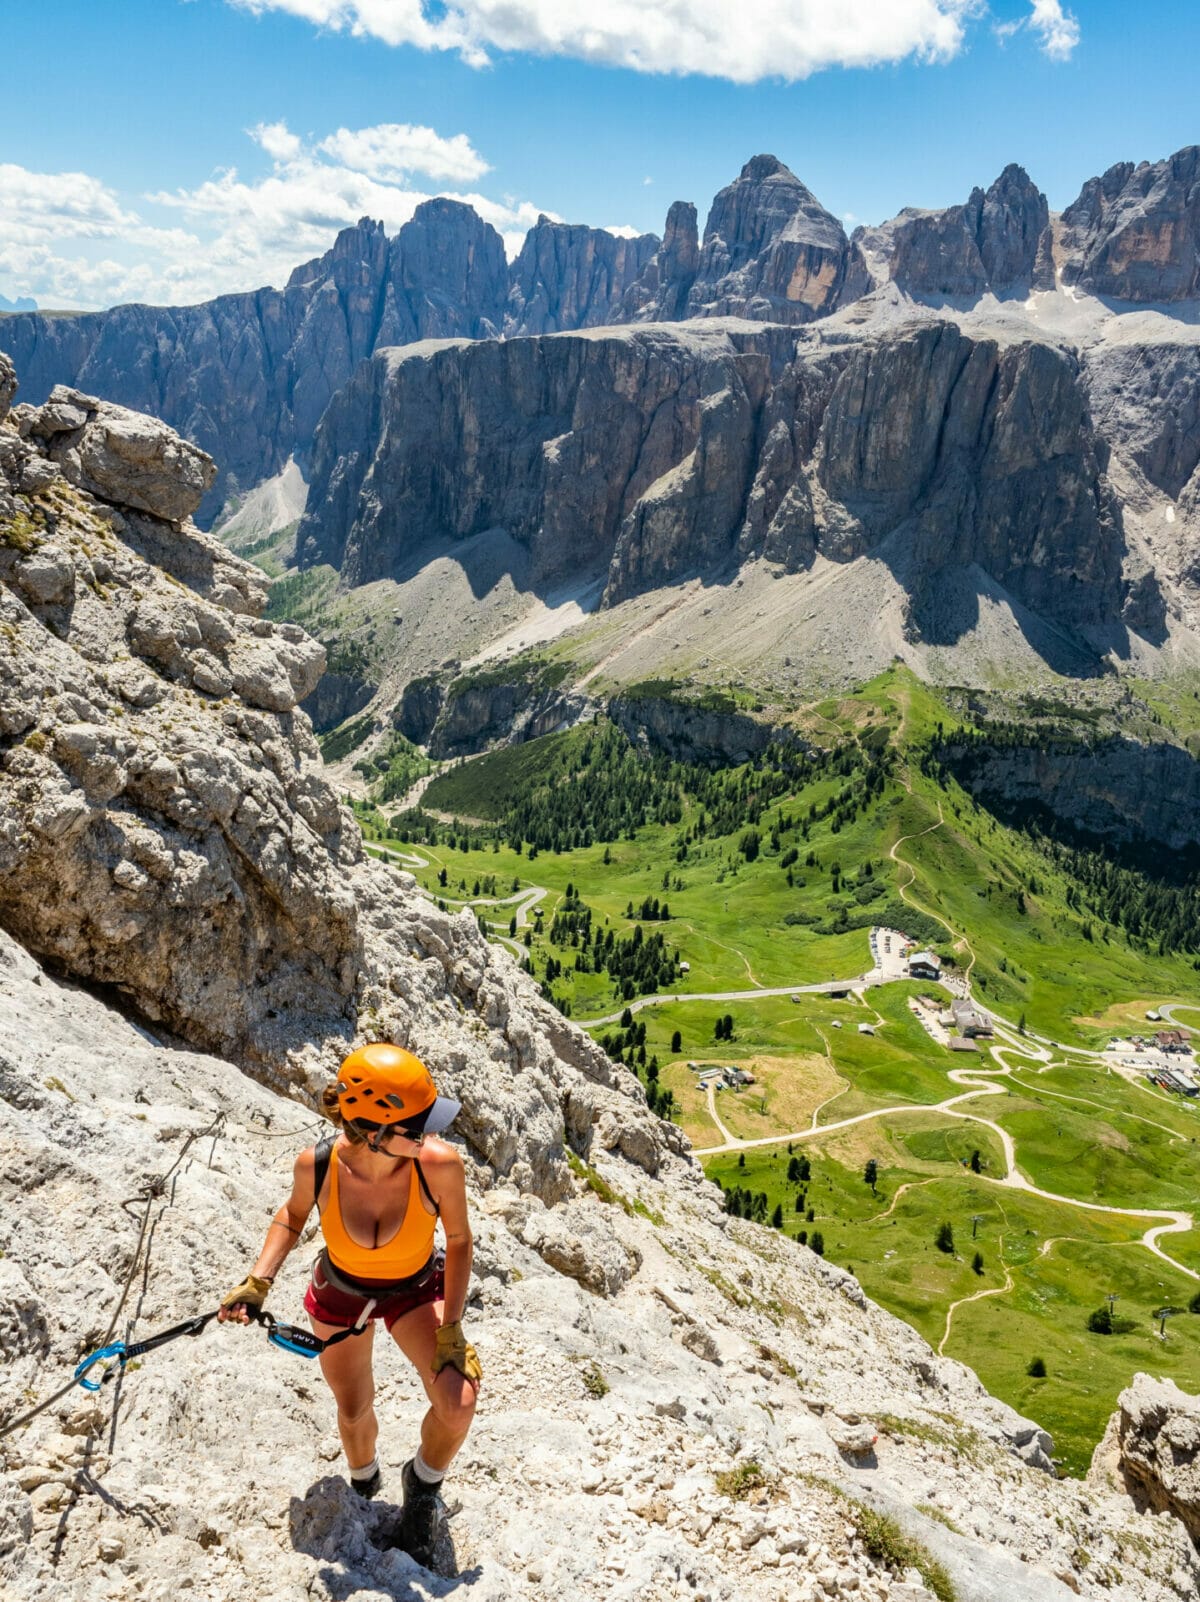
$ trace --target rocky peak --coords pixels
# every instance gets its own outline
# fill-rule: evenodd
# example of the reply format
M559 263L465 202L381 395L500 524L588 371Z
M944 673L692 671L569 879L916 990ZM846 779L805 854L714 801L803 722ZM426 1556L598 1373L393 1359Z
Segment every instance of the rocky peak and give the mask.
M422 202L395 238L391 251L390 276L400 323L393 331L386 316L376 338L379 344L428 338L494 336L502 325L508 286L508 270L501 236L467 204L443 197Z
M669 207L662 242L654 257L646 265L639 278L626 293L623 308L623 319L642 321L676 321L686 316L688 296L696 277L699 261L699 243L696 206L691 202L677 201Z
M1091 293L1140 302L1173 302L1200 296L1200 146L1190 146L1157 163L1120 163L1085 184L1078 198L1062 214L1063 279Z
M787 238L832 246L845 237L840 224L820 204L814 195L778 158L763 153L747 162L736 180L715 196L704 229L704 249L721 244L724 253L722 259L726 271L735 270L767 249L779 239Z
M661 242L652 233L627 239L598 228L554 222L541 214L512 266L506 327L509 332L535 334L606 325L621 320L624 297L654 256Z
M686 309L687 316L736 315L792 323L808 322L865 292L870 282L857 247L850 244L840 224L793 173L773 155L758 155L746 164L736 180L718 193L710 208Z
M974 235L989 287L996 291L1034 280L1039 248L1044 246L1050 221L1046 196L1038 189L1021 166L1009 163L984 194L975 189L967 203L966 220Z
M976 187L965 205L935 210L904 209L894 220L856 235L898 286L913 295L973 297L983 294L1052 286L1048 202L1020 165L1010 163L986 191Z
M339 231L332 246L323 255L295 268L287 282L287 287L292 288L320 282L332 275L338 264L352 263L356 268L373 262L381 265L386 258L387 241L383 223L364 216L354 225Z

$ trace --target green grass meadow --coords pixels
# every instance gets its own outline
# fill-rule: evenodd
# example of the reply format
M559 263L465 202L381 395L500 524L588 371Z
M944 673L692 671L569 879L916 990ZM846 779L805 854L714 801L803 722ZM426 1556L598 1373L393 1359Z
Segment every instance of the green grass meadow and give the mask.
M677 1119L705 1157L709 1177L759 1193L783 1209L785 1233L820 1230L828 1259L853 1268L869 1295L977 1371L988 1388L1050 1429L1066 1471L1082 1474L1121 1389L1139 1367L1195 1385L1200 1318L1185 1313L1168 1321L1164 1342L1150 1316L1162 1304L1186 1307L1198 1283L1139 1244L1151 1221L1072 1205L1191 1211L1200 1196L1200 1106L1115 1072L1096 1052L1163 1001L1200 1002L1200 973L1189 954L1166 954L1079 909L1079 888L1035 839L995 819L952 781L925 772L913 749L957 720L946 700L898 668L852 694L798 711L795 726L814 743L876 753L889 737L897 750L884 783L855 809L836 811L853 780L827 769L770 800L754 818L762 848L752 861L739 848L739 830L717 833L684 783L680 821L647 823L569 850L516 848L501 828L493 839L469 819L498 824L533 788L571 783L584 729L505 749L443 771L425 795L437 818L388 821L384 811L358 808L369 840L421 859L406 866L451 912L470 905L492 937L506 940L560 1007L599 1038L621 1036L621 1056L674 1095ZM871 921L905 928L941 953L949 976L969 971L974 998L1004 1021L1057 1044L1051 1067L1022 1057L958 1054L934 1042L911 1009L916 994L950 996L932 984L900 981L853 995L755 996L754 991L851 979L869 970ZM647 896L669 903L670 920L645 923L690 966L663 995L635 1009L636 1045L617 1022L626 1000L607 973L575 971L579 948L550 942L550 929L570 890L592 909L593 925L630 938ZM732 1140L774 1143L731 1152L688 1063L734 1065L754 1074L754 1084L715 1095L716 1115ZM995 1123L1014 1140L1018 1170L1055 1201L999 1184L1007 1167L999 1137L972 1116ZM1109 1337L1088 1333L1085 1323L1107 1289L1130 1327ZM788 1140L814 1164L802 1214L787 1178ZM1200 1274L1200 1242L1195 1231L1163 1238L1165 1252ZM484 904L540 888L539 918L509 933L515 904ZM987 1069L1002 1089L960 1102L956 1118L935 1105L984 1085ZM934 1235L951 1222L956 1252L938 1251ZM861 1178L868 1157L878 1164L877 1195ZM680 999L703 992L751 992L733 999ZM1031 1356L1045 1359L1046 1379L1027 1376ZM723 1017L733 1018L732 1039L717 1038Z

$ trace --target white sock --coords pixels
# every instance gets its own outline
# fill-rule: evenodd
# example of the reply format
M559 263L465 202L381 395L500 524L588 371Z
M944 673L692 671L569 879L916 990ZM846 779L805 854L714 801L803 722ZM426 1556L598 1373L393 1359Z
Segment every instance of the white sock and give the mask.
M418 1449L413 1460L413 1468L415 1476L424 1484L437 1485L441 1483L444 1478L445 1471L432 1468L423 1457L422 1451Z
M378 1458L374 1456L369 1463L363 1466L350 1468L350 1478L355 1481L367 1481L378 1471Z

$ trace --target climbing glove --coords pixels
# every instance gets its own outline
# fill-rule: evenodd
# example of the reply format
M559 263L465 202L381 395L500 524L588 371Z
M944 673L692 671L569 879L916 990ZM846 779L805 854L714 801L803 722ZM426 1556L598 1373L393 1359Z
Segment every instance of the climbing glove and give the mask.
M459 1320L442 1325L436 1332L436 1348L432 1366L434 1374L440 1373L447 1365L452 1366L471 1382L476 1383L481 1382L483 1371L476 1350L466 1339Z
M239 1284L227 1293L220 1303L221 1309L230 1309L239 1304L261 1309L272 1284L272 1280L260 1277L251 1273Z

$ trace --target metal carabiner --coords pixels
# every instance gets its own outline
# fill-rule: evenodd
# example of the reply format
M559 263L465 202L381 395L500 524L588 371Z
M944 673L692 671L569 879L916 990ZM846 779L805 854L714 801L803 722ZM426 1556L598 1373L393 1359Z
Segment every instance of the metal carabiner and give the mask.
M126 1353L125 1342L117 1341L90 1354L78 1364L74 1371L74 1377L81 1387L90 1392L97 1392L108 1375L103 1375L99 1381L91 1381L84 1377L89 1369L97 1363L115 1358L124 1363Z

